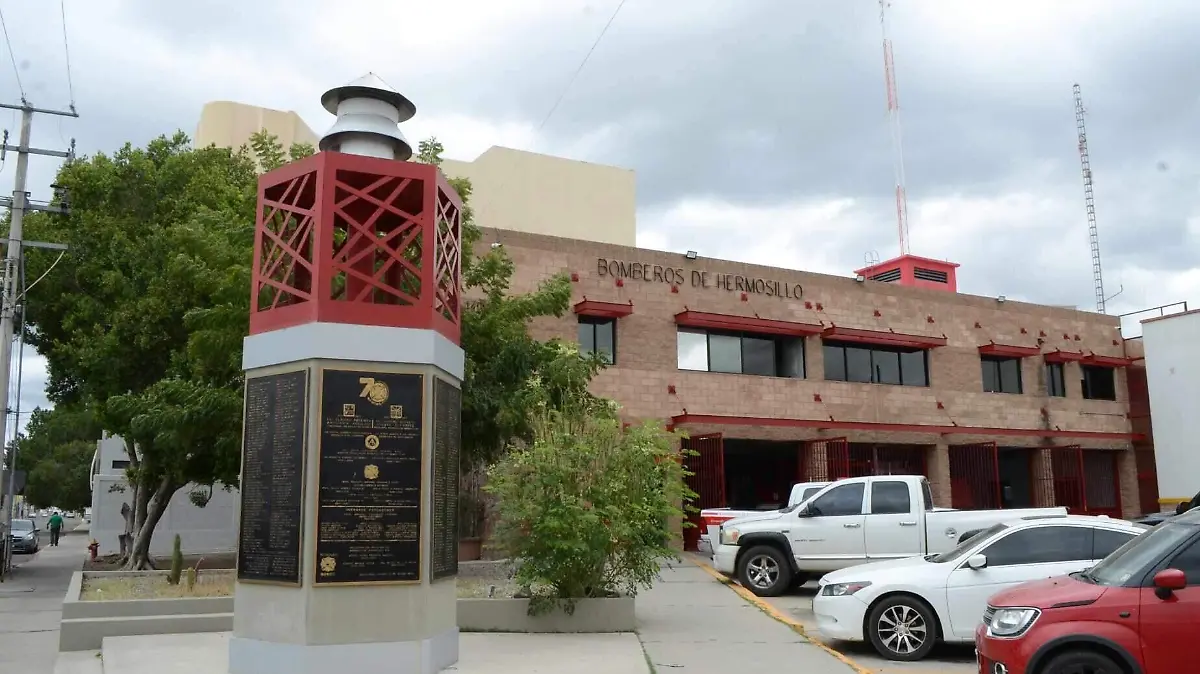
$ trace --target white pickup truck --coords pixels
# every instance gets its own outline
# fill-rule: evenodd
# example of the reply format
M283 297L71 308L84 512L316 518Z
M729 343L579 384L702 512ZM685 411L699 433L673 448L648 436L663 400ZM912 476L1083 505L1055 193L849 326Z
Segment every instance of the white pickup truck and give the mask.
M863 563L944 552L953 548L963 533L983 529L997 523L1026 517L1068 514L1064 507L1002 510L959 510L934 508L929 484L923 476L879 476L846 479L831 483L794 510L771 512L729 521L720 526L713 547L713 566L721 573L733 577L758 596L776 596L819 575Z
M802 503L821 489L831 483L828 482L805 482L794 484L791 489L788 502L785 507L778 504L770 504L766 507L754 510L746 510L726 508L713 508L703 509L700 514L701 524L701 541L708 544L711 549L717 540L718 531L721 524L730 520L756 516L778 511L787 508L792 508Z

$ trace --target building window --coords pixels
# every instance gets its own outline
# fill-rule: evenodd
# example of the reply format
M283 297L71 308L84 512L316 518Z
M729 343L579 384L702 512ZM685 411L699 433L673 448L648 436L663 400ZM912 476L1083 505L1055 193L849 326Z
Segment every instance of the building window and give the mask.
M124 470L128 468L130 464L130 460L113 460L111 463L111 468L114 470Z
M1047 363L1045 366L1045 372L1047 392L1048 396L1062 397L1066 397L1064 365L1061 363Z
M731 332L713 332L689 329L679 329L677 335L677 360L679 369L686 370L796 378L804 378L804 342L802 338L773 336Z
M994 392L1018 394L1022 393L1021 367L1021 359L989 356L981 356L983 387L984 392Z
M616 338L616 319L584 316L579 316L579 339L580 351L585 354L598 354L610 365L615 364Z
M1113 368L1088 365L1082 365L1082 390L1084 399L1116 401L1115 371Z
M825 380L917 386L928 386L927 351L919 349L901 349L877 346L841 344L834 342L823 342Z

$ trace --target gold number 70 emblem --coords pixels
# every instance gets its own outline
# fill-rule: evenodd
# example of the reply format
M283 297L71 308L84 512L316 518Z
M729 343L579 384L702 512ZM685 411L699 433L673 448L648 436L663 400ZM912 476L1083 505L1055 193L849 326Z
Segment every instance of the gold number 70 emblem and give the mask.
M361 377L358 382L364 386L359 396L365 398L371 403L377 405L381 405L387 401L390 393L389 389L386 383L371 377Z

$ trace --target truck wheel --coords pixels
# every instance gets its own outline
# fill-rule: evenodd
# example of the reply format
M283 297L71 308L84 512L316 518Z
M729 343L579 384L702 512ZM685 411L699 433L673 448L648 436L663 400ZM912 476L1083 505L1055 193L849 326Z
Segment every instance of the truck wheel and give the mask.
M1043 667L1038 674L1073 674L1077 672L1085 672L1089 674L1122 674L1124 670L1112 659L1102 654L1086 650L1079 650L1066 652L1056 656Z
M888 598L876 605L870 613L867 625L867 635L873 647L882 657L896 661L917 661L927 656L937 642L937 622L934 613L925 603L914 597L901 595Z
M741 585L760 597L777 597L789 588L792 578L790 563L782 552L772 546L757 546L747 551L742 557L739 563L737 577Z

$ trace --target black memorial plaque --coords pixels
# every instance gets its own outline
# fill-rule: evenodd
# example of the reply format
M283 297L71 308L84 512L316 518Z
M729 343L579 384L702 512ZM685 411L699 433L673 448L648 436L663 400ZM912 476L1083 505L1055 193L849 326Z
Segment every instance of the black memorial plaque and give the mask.
M322 382L320 456L315 579L316 584L413 582L421 579L422 455L423 375L324 370Z
M431 518L431 576L434 580L458 574L458 526L459 470L461 439L461 392L459 388L447 381L435 377L433 403L432 495Z
M243 581L299 585L302 580L301 564L307 395L307 371L297 371L247 379L246 383L237 576Z

